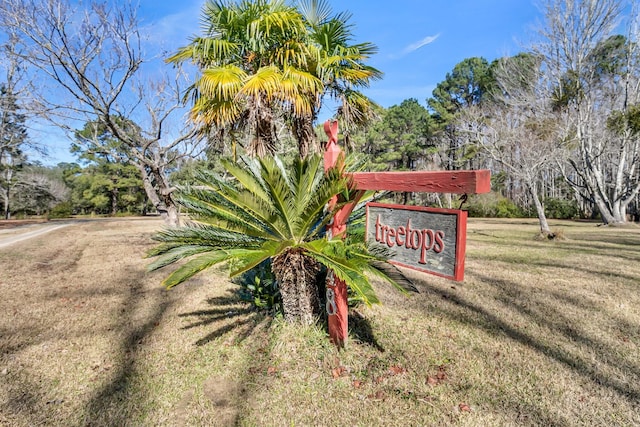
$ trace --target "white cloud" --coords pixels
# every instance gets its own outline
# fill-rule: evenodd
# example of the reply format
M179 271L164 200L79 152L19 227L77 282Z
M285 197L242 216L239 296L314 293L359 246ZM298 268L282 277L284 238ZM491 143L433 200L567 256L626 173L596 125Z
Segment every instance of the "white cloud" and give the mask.
M408 54L418 49L435 41L440 35L441 34L438 34L434 35L428 36L419 41L412 44L406 47L405 48L402 53L404 55Z
M197 35L200 31L199 21L201 5L198 3L194 3L184 8L180 12L167 15L155 21L150 22L143 26L142 31L149 35L148 47L157 49L168 50L173 50L188 43L191 37Z

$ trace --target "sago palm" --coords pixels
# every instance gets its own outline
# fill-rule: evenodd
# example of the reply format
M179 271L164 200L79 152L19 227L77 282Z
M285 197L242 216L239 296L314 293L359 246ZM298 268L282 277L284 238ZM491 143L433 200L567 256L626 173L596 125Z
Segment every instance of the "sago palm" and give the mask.
M285 320L311 323L320 312L318 292L317 274L322 265L334 271L362 301L368 304L379 303L366 273L386 279L402 290L399 284L379 268L380 257L370 254L364 243L346 243L340 239L328 239L324 234L324 230L340 203L332 210L327 209L329 201L336 195L348 192L348 180L337 167L324 173L322 157L315 155L302 160L296 160L290 168L285 168L278 158L244 159L244 164L224 162L225 169L233 179L228 180L206 171L201 172L197 185L183 190L177 199L187 208L195 220L180 228L162 231L154 238L162 243L148 254L158 258L149 267L153 270L167 266L185 258L190 259L173 271L162 283L168 288L178 285L199 272L221 263L228 262L231 277L242 273L269 259L282 296Z

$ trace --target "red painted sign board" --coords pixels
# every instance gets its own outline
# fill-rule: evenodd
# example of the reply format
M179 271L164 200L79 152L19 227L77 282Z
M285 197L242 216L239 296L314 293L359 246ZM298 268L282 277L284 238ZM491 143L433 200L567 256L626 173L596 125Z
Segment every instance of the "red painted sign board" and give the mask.
M367 203L366 208L367 215L366 230L367 241L385 248L390 254L389 261L396 265L462 282L464 276L464 266L466 242L467 211L446 209L375 203Z

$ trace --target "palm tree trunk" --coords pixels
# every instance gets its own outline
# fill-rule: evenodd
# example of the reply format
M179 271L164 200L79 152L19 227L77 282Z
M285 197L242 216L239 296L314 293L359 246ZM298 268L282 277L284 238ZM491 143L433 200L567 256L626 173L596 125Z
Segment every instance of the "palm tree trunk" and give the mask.
M252 98L250 104L251 108L250 119L255 127L254 130L255 135L247 150L250 155L261 158L267 155L275 155L277 148L277 139L274 127L274 122L273 113L269 106L267 101L257 96Z
M272 261L273 272L278 282L282 298L285 320L291 323L312 324L320 314L320 303L316 279L320 268L316 261L306 256L299 249L293 249L275 257Z
M310 116L306 117L294 117L292 121L292 130L296 139L298 146L300 157L303 158L307 157L309 154L319 152L319 147L313 124L313 117Z

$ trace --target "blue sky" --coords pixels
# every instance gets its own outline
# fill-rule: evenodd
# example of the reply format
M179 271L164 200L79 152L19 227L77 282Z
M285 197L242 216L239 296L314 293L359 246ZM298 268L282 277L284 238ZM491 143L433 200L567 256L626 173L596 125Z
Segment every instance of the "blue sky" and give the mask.
M531 0L399 0L394 2L375 0L352 0L348 1L330 0L335 12L347 10L351 12L356 42L368 41L378 45L379 51L369 63L384 73L384 78L363 91L376 102L385 107L396 105L409 98L416 98L423 106L435 87L457 63L468 57L482 56L490 61L498 57L516 54L522 50L540 19L539 11ZM148 53L162 56L164 51L171 53L189 42L189 37L198 34L200 13L204 0L140 0L139 17L150 40L146 48ZM65 142L60 140L50 151L50 156L43 160L48 164L74 160L67 152ZM325 111L323 115L330 116L332 111Z

